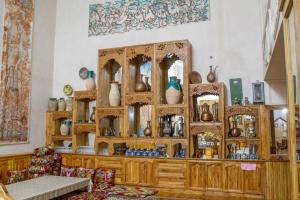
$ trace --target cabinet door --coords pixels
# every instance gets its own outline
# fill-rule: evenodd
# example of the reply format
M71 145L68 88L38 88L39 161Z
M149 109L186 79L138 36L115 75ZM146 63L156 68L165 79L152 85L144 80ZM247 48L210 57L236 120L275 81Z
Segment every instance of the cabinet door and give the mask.
M234 163L225 163L224 166L224 175L225 183L224 187L226 191L233 192L242 192L242 185L243 179L242 175L243 175L241 170L240 163L232 162Z
M207 179L206 181L207 185L206 189L209 190L215 190L219 191L222 190L223 186L223 178L222 174L223 172L222 168L222 163L207 163Z
M96 160L96 168L102 167L103 168L114 169L116 170L115 179L115 183L118 184L122 184L123 182L123 159L121 158L113 158L97 157Z
M256 164L256 170L248 171L243 170L243 180L244 186L243 188L245 193L251 193L258 194L262 194L262 181L263 183L262 175L262 171L263 169L261 164Z
M152 185L153 179L153 165L151 161L130 160L125 160L124 163L125 182L128 184L150 185Z
M156 161L155 164L155 185L159 187L168 188L185 188L186 180L186 172L187 168L185 160L181 162L177 161Z
M206 164L204 163L189 163L189 187L192 189L205 189L206 183Z
M62 165L68 166L72 166L72 155L65 154L61 154L62 156Z

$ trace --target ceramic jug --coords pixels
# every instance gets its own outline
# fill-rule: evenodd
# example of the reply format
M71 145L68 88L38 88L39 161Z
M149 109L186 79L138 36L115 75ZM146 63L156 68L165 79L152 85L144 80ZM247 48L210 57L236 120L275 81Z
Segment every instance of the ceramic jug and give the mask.
M210 70L207 76L207 81L210 83L214 83L216 80L216 71L217 65L214 70L212 65L211 67L210 65Z
M65 111L66 107L66 103L64 98L60 98L58 101L58 111Z
M233 122L233 126L230 131L229 135L232 137L239 137L241 135L241 131L238 127L237 129L237 123L235 119Z
M135 91L138 92L143 92L147 91L147 87L143 80L143 74L140 74L140 75L136 82L135 87Z
M110 106L119 106L120 104L121 96L119 90L118 82L113 81L112 83L111 81L111 86L109 94L109 102Z
M166 96L166 100L168 104L178 104L180 102L182 93L181 91L181 87L177 80L177 77L175 76L171 76L169 81L167 85Z
M70 120L66 120L62 121L60 128L60 131L61 135L65 136L68 135L69 135L71 123Z
M168 137L172 135L171 134L172 131L168 121L166 119L164 122L163 135L164 137Z
M208 122L213 120L213 116L209 109L209 105L206 103L204 103L201 107L201 121L204 121Z
M96 88L96 83L94 77L94 71L88 71L88 78L86 80L85 85L87 90L95 90Z

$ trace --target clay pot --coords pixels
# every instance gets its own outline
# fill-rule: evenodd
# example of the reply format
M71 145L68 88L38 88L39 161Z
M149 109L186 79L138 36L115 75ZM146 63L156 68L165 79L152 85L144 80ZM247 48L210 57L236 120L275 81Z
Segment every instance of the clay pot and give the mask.
M151 126L151 121L147 121L147 126L144 130L144 135L147 137L151 137L152 133Z
M70 97L66 99L66 111L72 111L73 105L73 99L74 98Z
M168 104L178 104L180 102L182 94L181 89L181 87L177 80L177 77L175 76L171 76L169 81L167 85L166 96L166 100Z
M65 111L66 107L66 103L64 98L60 98L58 101L58 111Z
M121 96L119 90L118 82L111 82L111 86L109 94L109 102L110 106L119 106L120 104Z
M53 111L57 111L58 107L58 102L56 98L50 98L48 101L48 111L53 112Z
M143 81L143 74L140 74L140 75L136 82L135 87L135 92L143 92L147 91L147 87L145 83Z
M218 67L215 67L215 69L212 69L213 66L210 66L210 70L207 76L207 81L210 83L214 83L216 80L216 68Z
M85 85L87 90L95 90L96 88L96 83L94 77L94 72L92 71L88 71L88 78L86 80Z

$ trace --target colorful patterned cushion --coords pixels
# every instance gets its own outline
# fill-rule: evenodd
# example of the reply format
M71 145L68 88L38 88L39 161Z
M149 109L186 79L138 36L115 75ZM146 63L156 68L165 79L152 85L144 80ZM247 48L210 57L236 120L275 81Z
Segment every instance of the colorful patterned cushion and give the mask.
M77 176L76 169L76 167L67 166L63 166L62 165L61 170L60 176L75 177Z
M49 173L28 173L28 178L31 179L44 176L49 175Z
M100 192L82 192L84 193L67 198L67 200L101 200L106 199L107 195L106 193Z
M108 196L113 196L115 195L120 196L133 197L144 198L148 196L154 195L157 191L155 189L140 187L132 187L120 185L116 186L114 186L110 188L108 192Z
M34 165L29 166L28 171L30 173L36 173L43 174L52 172L52 168L51 166L46 164L47 165L38 165L34 166Z
M54 156L52 155L46 155L42 157L38 157L34 155L33 157L32 155L31 164L34 165L41 165L48 164L53 165L55 161L54 158Z
M100 168L96 169L94 177L93 191L102 191L109 188L109 187L114 186L115 172L115 170L113 169L107 169Z
M22 169L24 170L9 170L7 171L7 175L8 181L7 179L7 184L10 184L22 181L24 181L26 177L26 169Z
M44 146L46 147L41 147L34 149L33 155L35 155L37 157L41 157L46 155L50 155L54 153L54 151L53 147L49 146Z
M95 170L96 169L91 169L80 167L78 167L77 170L77 176L83 178L89 178L93 179L94 178Z

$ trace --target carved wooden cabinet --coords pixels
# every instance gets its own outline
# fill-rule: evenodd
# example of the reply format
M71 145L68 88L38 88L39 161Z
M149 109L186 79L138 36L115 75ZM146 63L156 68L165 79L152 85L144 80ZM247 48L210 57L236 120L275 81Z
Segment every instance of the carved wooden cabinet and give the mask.
M226 191L233 192L242 192L243 188L243 182L242 177L243 173L239 162L229 162L224 164L224 188Z
M123 159L111 157L96 157L95 166L95 168L99 168L100 167L104 168L113 169L116 171L115 178L115 182L116 184L120 184L124 183L124 179L123 164Z
M151 160L137 159L134 160L130 159L124 159L124 167L125 183L127 184L131 184L147 186L153 186L153 161Z

